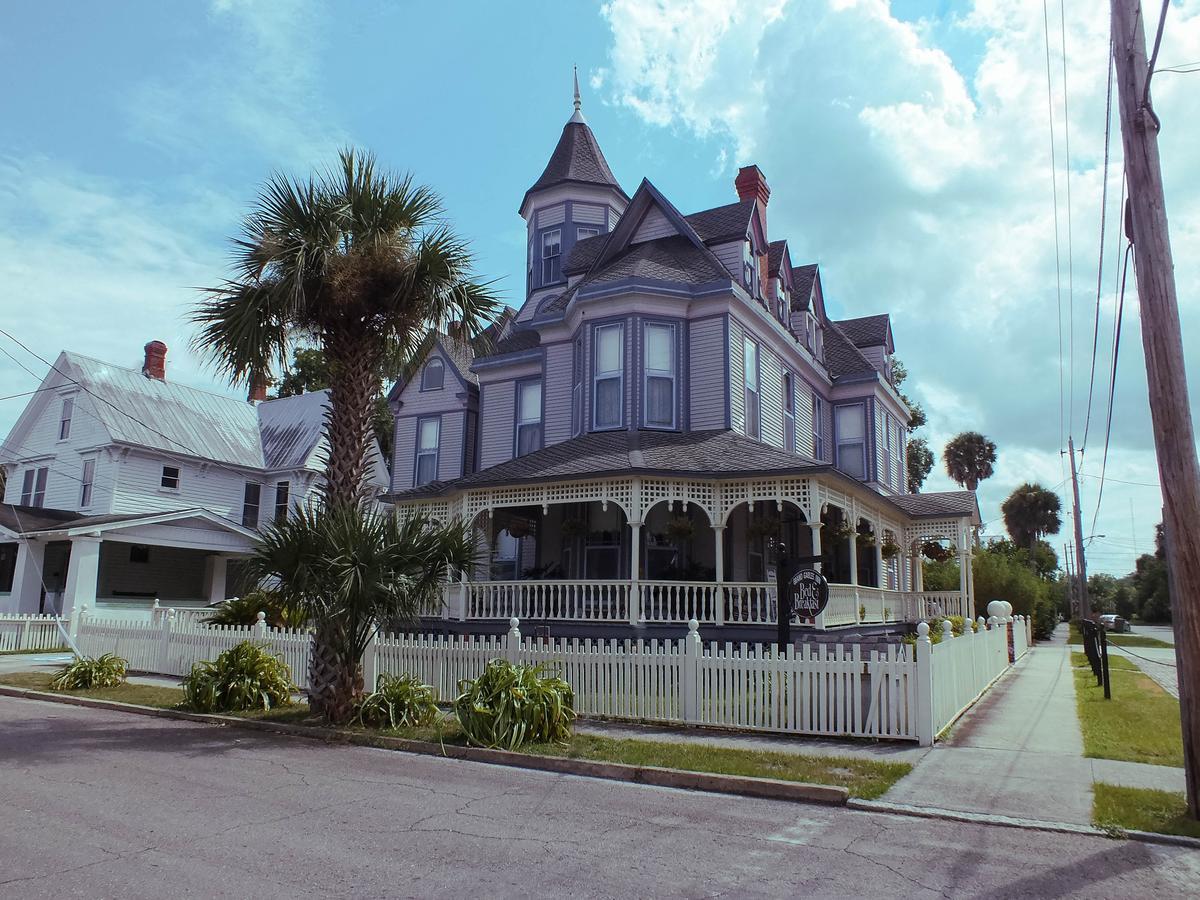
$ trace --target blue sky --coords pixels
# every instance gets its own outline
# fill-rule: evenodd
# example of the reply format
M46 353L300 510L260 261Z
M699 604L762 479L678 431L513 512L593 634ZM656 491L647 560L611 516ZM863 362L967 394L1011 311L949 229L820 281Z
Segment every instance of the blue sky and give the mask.
M1061 439L1083 429L1095 290L1107 26L1088 4L1067 3L1073 257L1067 256L1062 79L1057 15L1051 21L1064 312L1064 416L1059 416L1057 298L1042 5L1035 0L759 2L384 3L248 2L11 5L0 29L0 204L0 276L5 286L3 325L47 358L66 348L133 366L150 338L168 342L170 377L222 390L187 347L193 289L223 277L229 237L262 180L275 168L302 174L348 143L372 149L388 167L409 171L441 192L456 227L476 248L479 270L520 302L524 226L516 212L522 193L540 172L570 111L571 66L579 64L587 115L618 178L629 191L648 176L684 213L731 201L737 165L758 162L773 188L769 217L773 237L787 236L795 259L819 261L835 316L891 311L900 354L931 420L924 434L936 449L956 431L978 427L1000 444L1000 467L980 493L988 534L999 534L998 503L1021 480L1062 481ZM1134 296L1130 295L1117 386L1117 412L1093 567L1124 572L1149 544L1159 507ZM1199 270L1185 249L1200 235L1200 190L1194 153L1200 102L1188 76L1163 74L1155 82L1156 106L1166 122L1162 142L1187 347L1200 327ZM1200 0L1172 4L1162 59L1175 64L1200 60ZM1084 463L1088 534L1099 472L1099 416ZM34 378L0 354L0 397L34 388ZM1112 272L1104 274L1101 357L1106 360L1112 325ZM25 401L0 400L0 431L7 431ZM38 373L46 368L0 337L0 345ZM1120 187L1119 162L1109 174L1111 216ZM1070 359L1070 286L1074 286L1075 366ZM950 487L939 466L929 488Z

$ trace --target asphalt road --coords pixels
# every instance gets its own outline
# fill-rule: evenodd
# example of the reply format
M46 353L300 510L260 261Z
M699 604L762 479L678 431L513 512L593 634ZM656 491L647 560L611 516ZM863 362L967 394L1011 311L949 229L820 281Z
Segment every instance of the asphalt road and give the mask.
M0 897L482 897L799 896L911 898L926 897L1193 897L1200 880L1200 851L986 826L897 817L823 807L709 795L415 756L0 697Z

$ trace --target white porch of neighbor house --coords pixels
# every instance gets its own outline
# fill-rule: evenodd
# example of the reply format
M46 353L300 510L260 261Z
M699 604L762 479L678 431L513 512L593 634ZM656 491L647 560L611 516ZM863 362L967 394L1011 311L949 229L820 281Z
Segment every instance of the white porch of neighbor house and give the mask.
M231 577L231 563L247 556L253 547L254 533L205 510L190 510L173 513L76 519L50 529L23 534L16 543L9 606L12 612L69 616L83 605L113 613L150 610L157 601L161 606L200 607L228 598L236 587Z
M775 572L781 558L821 557L815 565L831 582L830 606L815 622L795 620L797 625L819 628L918 621L933 615L973 615L970 557L973 522L970 516L910 518L867 489L850 493L818 477L779 476L736 481L711 481L630 477L470 490L448 500L423 500L401 503L401 510L420 511L444 522L458 517L472 522L486 566L446 589L440 605L426 613L463 622L508 620L644 624L685 623L692 618L709 625L770 625L777 621ZM953 546L965 572L958 592L925 592L921 576L921 547L930 540Z

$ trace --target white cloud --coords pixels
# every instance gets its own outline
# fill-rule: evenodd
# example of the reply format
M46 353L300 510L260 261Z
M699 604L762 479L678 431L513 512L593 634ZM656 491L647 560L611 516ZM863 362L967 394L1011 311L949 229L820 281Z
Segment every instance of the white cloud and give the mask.
M1001 446L997 474L980 489L984 518L996 520L1002 498L1021 481L1060 482L1059 339L1043 8L1038 0L979 0L961 17L915 23L896 20L885 0L848 0L763 7L751 2L697 4L612 0L603 10L613 35L603 89L648 124L719 139L732 164L759 163L772 185L772 236L788 236L795 260L818 259L835 310L849 316L889 310L913 394L931 414L926 435L935 449L959 429L981 429ZM1081 436L1087 396L1099 226L1108 19L1084 4L1066 10L1070 121L1074 322L1074 404L1071 432ZM1161 142L1186 342L1200 330L1200 264L1184 250L1200 238L1200 184L1194 177L1194 146L1200 132L1200 95L1185 75L1161 73L1154 80L1155 105L1165 124ZM1133 278L1126 310L1109 472L1143 473L1125 480L1155 482ZM1064 175L1063 86L1057 15L1051 14L1051 84L1056 123L1065 357L1070 355L1066 186ZM1098 531L1128 535L1131 498L1146 546L1161 503L1155 488L1108 485ZM1177 64L1200 59L1200 0L1172 4L1160 59ZM1112 270L1105 276L1096 397L1105 398L1114 286ZM1098 473L1104 418L1100 405L1094 412L1084 472ZM1108 214L1115 223L1120 182L1120 134L1114 139ZM1128 571L1133 549L1124 555L1098 556L1098 568ZM1085 526L1090 527L1096 479L1084 478ZM1200 396L1200 369L1192 365L1193 400ZM927 487L950 487L939 471Z

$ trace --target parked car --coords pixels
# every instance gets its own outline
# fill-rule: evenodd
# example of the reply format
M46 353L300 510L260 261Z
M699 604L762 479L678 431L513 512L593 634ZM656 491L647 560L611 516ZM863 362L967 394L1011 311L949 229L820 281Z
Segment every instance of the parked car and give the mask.
M1130 630L1128 622L1122 617L1112 614L1100 615L1100 624L1108 631L1116 633L1124 633Z

